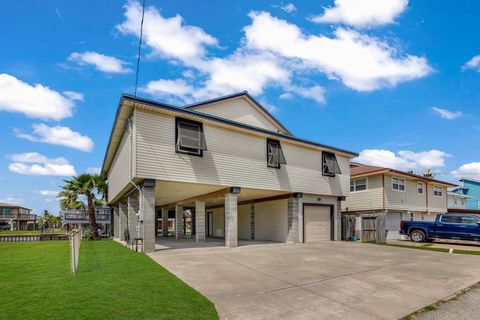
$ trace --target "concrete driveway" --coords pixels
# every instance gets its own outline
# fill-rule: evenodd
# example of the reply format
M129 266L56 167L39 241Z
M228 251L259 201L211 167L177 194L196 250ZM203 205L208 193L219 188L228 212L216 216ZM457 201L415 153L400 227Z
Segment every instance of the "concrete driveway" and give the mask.
M274 244L245 246L232 249L222 248L208 248L158 251L149 255L156 261L214 302L221 319L397 319L425 306L451 295L457 291L480 281L480 256L460 255L348 242L326 242L317 244Z

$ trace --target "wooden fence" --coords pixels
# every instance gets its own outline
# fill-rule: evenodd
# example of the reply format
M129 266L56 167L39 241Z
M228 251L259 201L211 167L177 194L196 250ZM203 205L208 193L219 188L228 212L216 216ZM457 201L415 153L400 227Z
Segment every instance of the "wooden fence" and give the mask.
M38 235L0 235L0 242L29 242L40 241L61 240L68 240L68 235L64 234L40 234Z

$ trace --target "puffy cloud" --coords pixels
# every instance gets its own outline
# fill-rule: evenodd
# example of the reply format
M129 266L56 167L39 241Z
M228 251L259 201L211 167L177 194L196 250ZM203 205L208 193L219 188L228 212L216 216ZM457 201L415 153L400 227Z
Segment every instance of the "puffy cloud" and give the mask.
M463 70L472 69L480 73L480 55L477 55L473 57L462 67Z
M480 162L471 162L462 165L456 170L452 171L452 175L453 175L458 178L462 178L462 177L475 179L480 180Z
M376 38L361 34L355 31L341 28L335 30L333 38L325 36L306 35L295 25L274 17L265 12L251 12L252 24L244 28L247 46L253 49L270 51L289 59L298 59L305 68L325 73L330 79L341 79L346 86L359 91L372 91L383 87L394 86L403 82L423 77L432 72L432 68L428 65L426 58L410 55L401 56L395 48L391 47L386 43Z
M37 124L33 126L33 133L29 134L15 129L16 136L27 140L65 146L87 152L91 152L93 148L94 144L93 140L87 136L81 135L80 133L73 131L69 127L56 126L50 127L45 124Z
M184 24L183 18L178 14L174 17L166 18L161 15L155 7L147 7L145 11L143 34L145 43L154 50L154 53L164 57L181 60L187 63L191 63L205 55L205 46L216 46L218 43L217 39L203 31L201 28ZM140 32L140 24L142 13L142 7L138 1L130 1L125 7L125 21L121 24L117 25L117 29L123 34L132 34L138 37Z
M72 91L64 91L63 94L69 98L74 101L84 101L84 95L81 93L76 92Z
M132 72L132 70L126 67L127 63L117 58L91 51L87 51L82 53L74 52L67 59L80 65L92 65L99 71L107 73L115 73L124 74Z
M442 118L450 120L456 119L462 115L462 112L458 111L449 111L449 110L437 107L433 107L432 110L441 116Z
M187 83L185 80L181 79L170 80L168 79L161 79L157 80L148 82L145 87L140 88L140 91L147 93L158 98L164 98L175 101L178 98L181 102L185 103L189 103L193 101L192 96L197 89Z
M335 0L335 6L333 7L325 8L324 14L313 17L311 20L317 23L337 23L344 24L356 27L370 27L383 25L393 23L395 18L403 12L407 8L408 0Z
M62 157L51 159L36 152L32 152L28 153L16 154L10 156L10 159L15 162L9 164L8 169L15 173L26 175L53 176L73 176L77 174L72 164L70 164L68 160Z
M287 3L287 4L280 6L280 10L281 9L286 12L289 13L291 13L297 10L297 9L293 3Z
M0 74L0 111L18 112L22 113L31 118L38 118L48 120L60 120L64 118L72 116L75 104L73 100L78 100L78 96L72 99L71 93L66 93L62 94L58 92L40 84L31 85L20 80L8 74Z
M93 174L99 174L101 170L101 168L99 167L89 167L86 169L86 173Z
M43 196L57 196L59 192L58 191L48 190L41 190L37 191L37 193Z
M367 149L360 152L359 157L353 159L354 162L358 162L364 164L403 170L416 170L416 171L436 168L445 167L445 158L450 156L448 153L434 149L429 151L415 152L406 150L400 151L396 154L392 151L379 149Z

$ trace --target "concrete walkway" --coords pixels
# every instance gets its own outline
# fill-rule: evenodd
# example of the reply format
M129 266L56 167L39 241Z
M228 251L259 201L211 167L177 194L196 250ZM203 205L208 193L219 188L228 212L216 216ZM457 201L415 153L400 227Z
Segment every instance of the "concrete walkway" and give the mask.
M480 280L480 257L433 252L349 242L326 242L315 244L272 244L240 247L232 249L222 248L188 249L159 251L149 255L156 261L214 302L221 318L228 319L397 319L444 298Z

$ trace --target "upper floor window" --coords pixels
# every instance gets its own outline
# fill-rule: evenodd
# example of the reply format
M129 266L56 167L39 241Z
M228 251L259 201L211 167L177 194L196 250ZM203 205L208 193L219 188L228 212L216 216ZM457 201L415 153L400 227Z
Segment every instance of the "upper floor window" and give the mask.
M189 154L199 156L203 156L203 151L207 149L202 123L185 119L176 118L176 153L182 153Z
M442 197L443 195L443 188L439 186L433 186L433 195L436 197Z
M424 193L424 184L420 182L418 182L417 185L417 192L419 195L423 195Z
M270 139L267 139L267 166L270 167L276 168L280 168L281 164L286 164L286 161L279 141Z
M405 191L406 187L406 180L402 178L392 177L392 190L399 191Z
M335 154L327 152L322 152L322 174L326 176L336 177L334 176L337 174L341 174L341 171L338 164Z
M366 178L362 178L362 179L351 180L350 185L350 191L353 192L363 191L367 190L367 180Z

